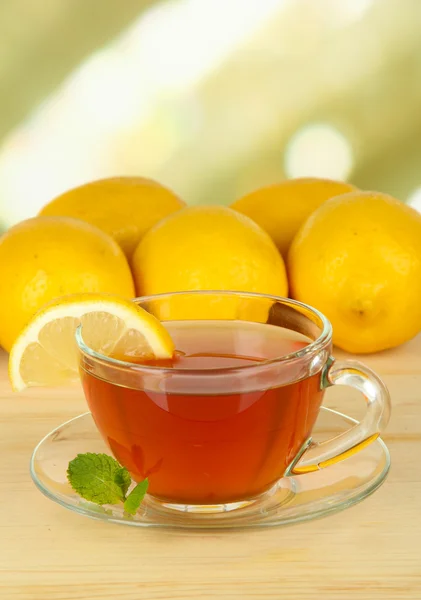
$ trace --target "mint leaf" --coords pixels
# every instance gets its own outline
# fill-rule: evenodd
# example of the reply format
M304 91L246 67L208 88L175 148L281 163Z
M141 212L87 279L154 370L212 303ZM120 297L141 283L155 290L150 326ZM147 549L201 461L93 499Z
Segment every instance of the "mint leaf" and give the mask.
M135 514L143 500L148 488L148 479L146 479L136 485L130 493L124 503L124 507L125 511L131 515Z
M67 472L67 478L72 488L81 496L85 499L100 505L107 504L113 504L124 501L131 480L128 472L113 458L105 454L85 453L87 454L78 454L76 458L70 461Z
M116 472L115 477L115 481L120 487L123 493L123 499L125 498L128 490L132 482L131 476L130 475L128 471L125 467L120 467L120 470Z
M79 455L68 464L67 477L72 488L83 498L99 505L108 504L116 504L124 501L124 508L127 513L134 515L138 509L146 493L148 486L148 478L136 485L126 498L127 493L132 480L128 470L120 465L117 460L105 454L85 453Z

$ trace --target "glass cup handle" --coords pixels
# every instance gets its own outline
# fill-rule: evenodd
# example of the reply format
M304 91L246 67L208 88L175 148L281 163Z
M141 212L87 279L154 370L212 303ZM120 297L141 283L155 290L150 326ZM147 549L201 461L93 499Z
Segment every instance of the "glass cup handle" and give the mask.
M299 454L289 467L286 475L293 475L307 473L322 469L343 460L359 451L377 439L388 423L391 410L390 395L384 383L373 371L358 361L348 360L336 362L331 357L325 366L322 375L322 389L334 385L347 385L359 390L364 395L367 406L367 411L362 421L348 430L325 442L315 443L310 439L301 450Z

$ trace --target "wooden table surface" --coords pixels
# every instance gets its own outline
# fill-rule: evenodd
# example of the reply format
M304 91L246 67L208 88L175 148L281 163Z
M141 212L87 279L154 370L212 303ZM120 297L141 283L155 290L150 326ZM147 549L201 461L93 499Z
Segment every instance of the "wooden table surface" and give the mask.
M231 600L301 599L306 600L372 600L421 599L421 336L401 348L364 358L367 363L384 377L392 395L393 415L384 439L391 450L392 468L386 483L373 495L357 506L327 518L290 527L232 532L183 532L130 528L89 520L64 509L42 496L31 481L28 468L31 452L38 441L54 427L87 409L79 389L58 391L32 390L20 395L12 395L7 378L5 354L0 356L0 599L11 600L186 600L210 600L216 598ZM346 388L328 389L325 404L357 417L364 411L363 400Z

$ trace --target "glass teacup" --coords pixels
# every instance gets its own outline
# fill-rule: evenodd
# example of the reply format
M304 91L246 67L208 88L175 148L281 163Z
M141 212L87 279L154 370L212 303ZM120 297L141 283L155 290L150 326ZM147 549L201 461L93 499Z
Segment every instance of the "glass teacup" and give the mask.
M208 512L232 509L249 504L269 491L283 477L322 469L355 453L377 438L389 421L390 401L387 389L377 375L356 360L336 361L332 358L331 324L320 312L304 304L288 299L241 292L179 292L135 299L136 303L162 320L175 341L177 352L172 361L133 363L98 354L84 344L82 331L78 330L77 339L81 352L81 377L88 404L98 429L118 461L128 469L135 480L149 479L149 494L161 505L181 510ZM363 393L368 407L363 420L346 432L317 445L311 438L326 387L337 384L354 387Z

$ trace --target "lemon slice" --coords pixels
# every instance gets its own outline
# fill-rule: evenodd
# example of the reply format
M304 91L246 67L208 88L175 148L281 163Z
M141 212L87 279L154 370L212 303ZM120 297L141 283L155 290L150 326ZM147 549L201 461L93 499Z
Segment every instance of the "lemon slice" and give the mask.
M83 340L87 346L100 353L107 356L114 352L117 356L137 357L146 356L167 359L173 355L174 345L169 333L156 318L132 302L116 296L101 294L76 294L61 298L43 309L35 315L16 340L11 350L9 360L9 375L13 389L19 391L30 386L52 386L65 384L77 380L80 354L75 338L76 329L81 324Z

